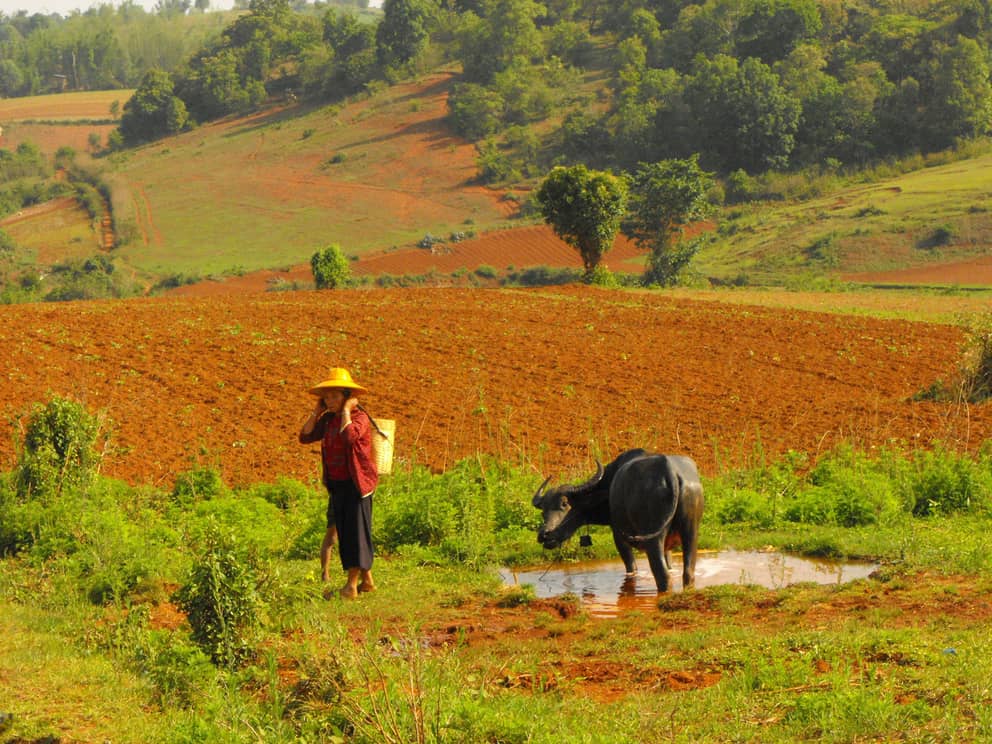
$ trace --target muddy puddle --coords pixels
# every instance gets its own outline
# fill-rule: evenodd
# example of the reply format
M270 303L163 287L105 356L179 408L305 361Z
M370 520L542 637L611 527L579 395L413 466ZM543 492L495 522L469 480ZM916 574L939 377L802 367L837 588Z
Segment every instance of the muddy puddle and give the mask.
M622 561L595 561L552 565L527 569L501 569L500 575L506 585L533 585L537 598L548 598L570 593L580 597L584 607L591 615L612 616L625 609L654 610L657 600L657 591L646 557L642 555L637 559L635 576L627 577ZM797 583L839 584L866 577L877 568L877 563L841 562L812 559L774 552L717 551L699 553L696 566L696 588L725 584L751 584L771 588L780 588ZM681 555L676 552L673 556L672 582L674 591L682 591Z

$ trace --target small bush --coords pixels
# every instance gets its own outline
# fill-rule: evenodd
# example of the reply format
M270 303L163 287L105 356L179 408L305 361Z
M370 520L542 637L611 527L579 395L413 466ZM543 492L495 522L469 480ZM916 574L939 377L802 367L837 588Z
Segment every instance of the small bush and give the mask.
M295 505L308 502L314 498L314 490L296 480L281 476L273 483L262 483L253 485L249 491L250 495L263 499L284 511Z
M197 502L216 498L226 494L228 490L219 473L214 469L202 467L197 467L191 470L177 475L171 494L173 501L183 506L188 506Z
M950 244L955 238L957 233L954 227L948 224L943 224L934 228L932 232L919 243L920 247L925 248L936 248Z
M317 289L333 289L347 287L351 282L351 269L347 258L337 244L333 244L328 247L313 254L310 262Z
M566 268L553 268L545 266L536 266L508 272L505 283L526 286L548 286L575 283L581 280L582 274L581 270Z
M174 595L174 599L187 616L192 629L192 639L219 666L232 668L251 657L256 634L261 625L261 612L263 605L259 590L261 579L260 566L253 552L240 547L241 543L232 532L215 527L207 532L199 555L195 558L187 580Z
M992 313L986 313L971 320L966 327L967 338L965 352L963 389L969 401L978 402L992 398Z
M437 547L444 554L466 562L482 565L489 561L497 534L522 528L535 529L540 513L531 506L529 498L534 484L503 464L484 458L462 460L443 474L433 475L422 467L394 476L380 486L377 498L376 542L389 553L407 546Z
M914 516L928 516L973 511L987 511L992 501L992 473L986 464L978 463L969 458L939 448L933 451L923 451L912 464L913 469L906 484L907 496Z
M21 499L56 497L67 487L84 487L91 482L100 464L101 454L96 447L101 431L101 420L88 412L83 405L60 397L54 397L47 405L35 407L29 418L16 470L16 492Z
M189 645L175 635L152 633L150 651L142 667L154 685L156 701L163 707L170 706L186 709L194 709L208 698L210 688L215 682L217 674L208 656L198 647Z
M587 280L590 285L608 288L618 288L620 284L615 275L607 268L601 265L597 265L588 275Z
M712 509L719 524L748 524L763 528L771 528L774 524L774 516L769 499L763 494L749 488L736 488L728 493L721 494L719 498L708 498L713 504Z

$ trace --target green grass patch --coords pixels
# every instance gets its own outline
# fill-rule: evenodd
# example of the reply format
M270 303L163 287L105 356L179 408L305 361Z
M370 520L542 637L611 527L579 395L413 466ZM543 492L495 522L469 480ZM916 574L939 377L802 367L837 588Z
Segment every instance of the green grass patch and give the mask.
M776 548L815 556L868 558L883 565L874 577L841 586L801 584L775 589L728 585L659 597L657 611L634 611L609 619L589 618L577 596L538 601L528 587L504 588L495 567L548 561L533 537L540 515L529 502L539 479L531 468L480 457L461 461L442 474L403 462L373 496L377 592L349 602L324 595L317 559L326 497L318 487L285 479L232 490L208 467L181 473L171 492L91 476L91 462L68 457L45 477L45 489L25 489L13 473L0 476L0 696L13 718L9 738L140 741L562 741L732 741L983 740L992 735L987 679L992 675L988 594L992 587L992 454L964 455L945 449L865 453L843 446L812 463L802 453L705 480L707 505L701 531L704 548ZM54 439L74 428L72 417L47 416ZM604 534L602 556L613 553ZM30 446L44 449L41 433Z
M879 271L974 255L992 229L992 221L973 208L987 199L987 185L992 173L992 154L980 152L960 160L891 174L881 170L852 177L847 183L838 180L821 194L814 193L780 202L757 202L725 208L716 220L718 227L713 239L697 255L692 268L703 274L729 281L744 273L752 284L774 284L807 271L830 272Z

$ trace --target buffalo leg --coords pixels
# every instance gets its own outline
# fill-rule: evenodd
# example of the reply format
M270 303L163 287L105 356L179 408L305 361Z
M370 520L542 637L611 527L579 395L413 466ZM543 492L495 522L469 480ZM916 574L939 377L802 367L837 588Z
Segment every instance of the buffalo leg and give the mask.
M613 530L613 537L615 545L625 566L626 573L631 576L635 571L635 561L633 548L620 536L616 530Z
M682 540L683 560L683 588L693 588L695 581L695 572L697 552L697 531L692 527L685 527L683 530Z
M650 542L645 548L648 558L650 567L655 579L656 585L659 593L665 592L669 591L670 578L664 555L664 550L661 538Z

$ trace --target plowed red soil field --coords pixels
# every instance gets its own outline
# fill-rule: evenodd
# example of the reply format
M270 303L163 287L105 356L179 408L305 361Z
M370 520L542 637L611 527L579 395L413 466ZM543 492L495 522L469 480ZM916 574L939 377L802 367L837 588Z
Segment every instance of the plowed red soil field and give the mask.
M987 406L957 407L910 401L912 394L953 373L959 361L960 330L947 326L681 300L662 295L568 287L527 291L439 289L262 293L205 297L0 307L0 353L6 380L0 391L0 410L9 421L52 394L72 397L105 414L112 437L103 472L131 481L170 485L175 475L197 463L218 467L233 486L289 476L306 480L317 475L316 449L296 444L296 434L312 404L305 390L335 365L347 366L372 391L364 400L372 415L397 419L396 459L441 469L481 451L546 472L576 476L623 449L638 446L693 455L706 473L795 449L817 454L844 440L865 448L894 441L926 445L937 439L971 450L992 432L992 413ZM0 438L0 466L8 470L16 459L11 437Z

